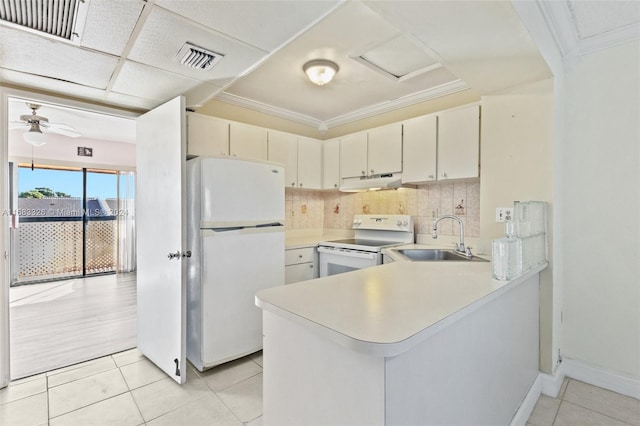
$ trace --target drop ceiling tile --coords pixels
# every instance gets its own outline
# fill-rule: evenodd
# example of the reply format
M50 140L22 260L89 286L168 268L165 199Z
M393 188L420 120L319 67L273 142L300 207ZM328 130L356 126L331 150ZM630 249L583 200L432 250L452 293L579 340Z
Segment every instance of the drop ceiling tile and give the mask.
M64 81L7 70L0 69L0 81L16 85L35 89L45 91L64 96L71 96L81 99L91 100L119 107L147 110L158 104L157 100L150 100L129 95L114 93L106 94L104 90L79 85Z
M206 81L221 86L225 85L246 71L265 56L265 52L253 47L238 42L212 31L206 30L201 26L179 17L173 13L158 7L154 7L136 40L128 59L201 81ZM184 66L173 60L186 41L211 51L225 55L218 65L207 71L195 70Z
M208 27L229 35L266 51L272 51L286 42L305 28L333 9L339 2L335 0L309 1L290 0L284 1L206 1L156 0L155 4L177 13Z
M568 5L578 33L578 38L583 39L594 36L629 25L640 22L640 3L637 1L616 1L614 8L612 2L604 1L577 1L568 1Z
M126 61L119 73L116 79L112 89L115 92L162 102L182 94L200 84L200 81L156 68L131 61Z
M105 89L118 61L116 57L83 49L68 43L39 36L29 32L6 27L0 25L0 63L2 68L71 82L81 85Z
M86 22L82 36L81 45L85 47L119 56L121 55L128 41L143 8L144 3L138 0L122 0L118 1L108 0L91 0L87 15Z

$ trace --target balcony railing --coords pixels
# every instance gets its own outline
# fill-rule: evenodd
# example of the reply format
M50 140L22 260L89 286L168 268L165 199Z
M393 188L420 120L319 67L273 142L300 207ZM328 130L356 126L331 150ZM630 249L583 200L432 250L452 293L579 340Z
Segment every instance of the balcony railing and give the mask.
M39 281L81 275L83 271L83 226L82 217L44 217L40 218L22 218L19 227L15 229L15 247L18 253L16 283L21 284L31 281ZM86 274L115 272L117 267L117 221L115 216L89 217L86 229Z

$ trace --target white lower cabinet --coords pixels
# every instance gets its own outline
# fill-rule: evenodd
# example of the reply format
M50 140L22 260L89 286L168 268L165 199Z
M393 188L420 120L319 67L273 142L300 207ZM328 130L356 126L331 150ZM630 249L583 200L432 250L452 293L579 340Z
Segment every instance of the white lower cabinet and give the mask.
M304 248L289 249L285 250L285 284L289 284L301 281L305 281L318 277L317 257L315 247L308 247Z

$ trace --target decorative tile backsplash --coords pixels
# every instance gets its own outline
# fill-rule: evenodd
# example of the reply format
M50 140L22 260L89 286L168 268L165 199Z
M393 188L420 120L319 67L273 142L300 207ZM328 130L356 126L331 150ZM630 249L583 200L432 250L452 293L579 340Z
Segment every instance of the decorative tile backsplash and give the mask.
M465 235L471 237L479 237L480 225L479 210L480 186L478 180L469 182L424 184L414 188L353 193L327 192L293 189L286 189L285 197L286 207L286 229L315 229L319 228L350 229L354 214L408 214L413 216L416 224L416 233L430 234L432 221L439 216L450 214L461 217L465 223ZM442 221L438 226L438 234L443 235L457 235L458 231L454 227L454 221Z

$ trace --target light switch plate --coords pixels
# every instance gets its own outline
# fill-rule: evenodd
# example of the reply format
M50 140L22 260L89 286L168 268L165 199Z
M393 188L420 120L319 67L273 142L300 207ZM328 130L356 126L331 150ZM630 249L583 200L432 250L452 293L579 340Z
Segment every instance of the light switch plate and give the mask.
M499 207L497 208L496 209L496 222L498 223L507 221L512 219L512 212L513 208L511 207Z

